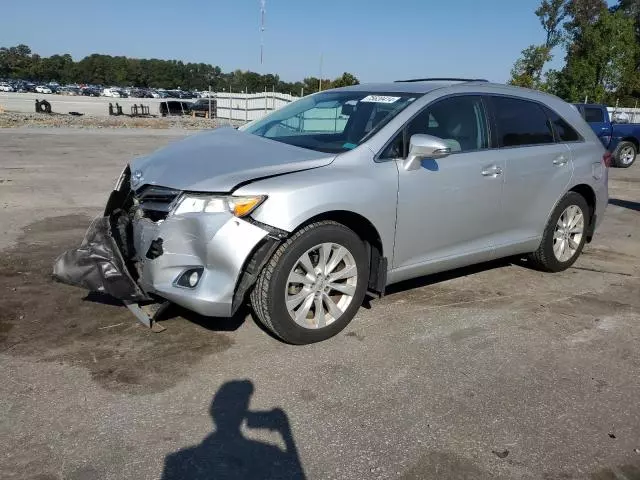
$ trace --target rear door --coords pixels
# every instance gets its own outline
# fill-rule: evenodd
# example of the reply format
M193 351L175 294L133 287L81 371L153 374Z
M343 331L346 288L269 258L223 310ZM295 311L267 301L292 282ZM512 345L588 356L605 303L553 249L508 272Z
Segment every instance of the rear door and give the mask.
M502 234L497 245L497 253L503 255L519 253L530 248L535 249L551 212L557 202L564 194L571 180L573 173L572 153L568 146L561 141L556 141L554 130L543 105L533 101L520 98L493 95L491 99L492 111L500 149L505 154L506 162L501 218L502 222L501 229Z

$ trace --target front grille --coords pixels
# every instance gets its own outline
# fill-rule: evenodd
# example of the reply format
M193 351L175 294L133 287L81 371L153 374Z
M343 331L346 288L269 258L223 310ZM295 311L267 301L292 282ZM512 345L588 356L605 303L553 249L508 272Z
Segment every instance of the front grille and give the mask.
M134 196L145 217L155 221L162 220L166 218L174 202L181 193L181 191L165 187L155 186L144 186L139 191L135 192Z

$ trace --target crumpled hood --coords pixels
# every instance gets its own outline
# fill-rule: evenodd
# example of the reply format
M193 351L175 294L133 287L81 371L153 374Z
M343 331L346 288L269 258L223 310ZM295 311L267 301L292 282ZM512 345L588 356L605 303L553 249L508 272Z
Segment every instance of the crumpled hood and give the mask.
M297 147L267 139L230 128L219 128L212 131L195 135L174 143L147 156L136 159L131 162L132 184L135 190L144 185L158 185L181 190L211 192L228 192L241 183L258 178L314 168L329 165L336 156Z

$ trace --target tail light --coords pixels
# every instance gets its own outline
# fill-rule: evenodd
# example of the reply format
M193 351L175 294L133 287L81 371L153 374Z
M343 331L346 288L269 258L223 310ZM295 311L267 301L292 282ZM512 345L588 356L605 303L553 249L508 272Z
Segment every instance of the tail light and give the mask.
M612 160L612 153L608 151L607 151L603 154L602 161L606 168L610 168Z

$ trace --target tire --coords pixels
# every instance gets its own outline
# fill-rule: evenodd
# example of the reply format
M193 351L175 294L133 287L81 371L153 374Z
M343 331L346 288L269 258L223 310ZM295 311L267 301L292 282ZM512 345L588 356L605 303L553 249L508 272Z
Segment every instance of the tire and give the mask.
M351 230L339 223L332 221L322 221L307 225L295 233L278 248L261 272L250 295L251 305L259 321L273 334L287 343L301 345L323 341L339 333L352 320L362 303L366 292L369 274L369 263L364 242ZM291 314L287 304L287 297L290 301L295 297L302 300ZM326 256L327 277L320 276L321 254ZM355 267L356 275L330 282L340 271L344 277L353 273ZM311 274L303 266L303 258L310 262ZM333 255L340 259L331 270ZM329 299L337 309L330 313ZM330 285L340 287L345 293L332 289ZM316 313L318 304L322 306L322 313ZM295 314L299 314L299 322L293 319ZM305 283L292 281L301 278ZM321 246L331 245L326 251Z
M41 100L43 101L36 101L36 112L41 113L51 113L51 106L49 102L45 100Z
M568 192L561 200L553 211L545 228L539 248L529 256L529 260L535 268L548 272L559 272L567 269L576 261L583 249L586 239L588 226L591 219L591 210L583 196L575 192ZM562 217L566 220L565 212L572 212L571 207L579 209L582 219L581 226L582 232L579 238L577 233L565 232L559 223ZM565 254L559 256L554 246L558 247ZM562 250L561 241L564 241L566 250ZM577 247L573 249L571 239ZM574 228L579 229L580 222ZM556 235L560 238L555 239Z
M635 161L637 154L637 148L635 144L631 142L627 141L621 141L618 145L613 155L613 165L618 168L627 168L631 166Z

